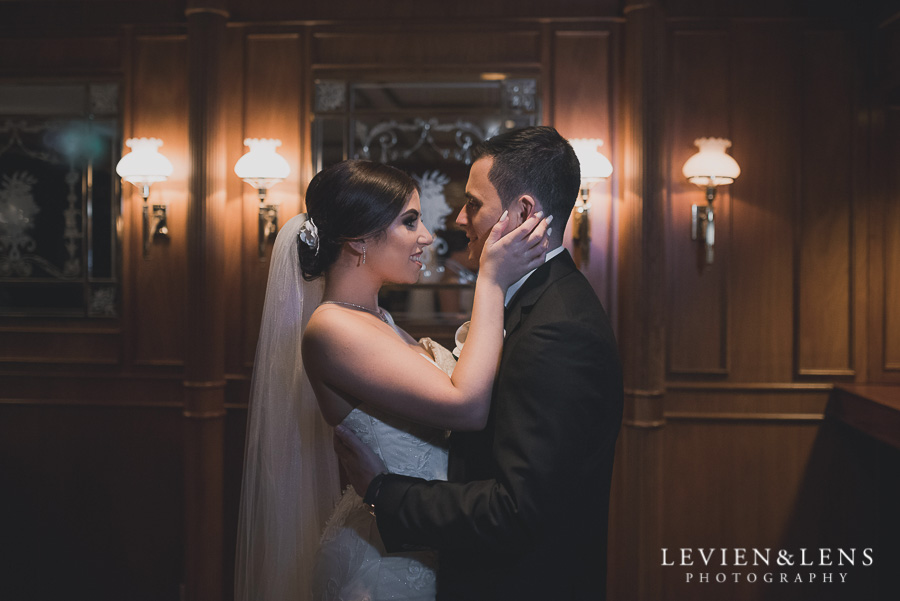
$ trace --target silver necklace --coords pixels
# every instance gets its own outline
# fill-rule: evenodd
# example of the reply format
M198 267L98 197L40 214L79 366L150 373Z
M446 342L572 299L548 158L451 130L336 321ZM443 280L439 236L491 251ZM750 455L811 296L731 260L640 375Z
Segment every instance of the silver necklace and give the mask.
M390 324L382 309L379 307L377 311L368 308L363 306L352 303L340 301L330 301L322 301L322 304L336 304L354 308L374 315L384 322Z

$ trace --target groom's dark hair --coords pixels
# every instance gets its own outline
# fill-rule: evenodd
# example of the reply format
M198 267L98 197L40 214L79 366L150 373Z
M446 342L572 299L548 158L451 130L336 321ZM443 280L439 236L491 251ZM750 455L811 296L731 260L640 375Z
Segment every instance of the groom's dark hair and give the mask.
M473 161L489 156L494 160L487 177L496 190L504 207L523 195L530 195L540 202L545 214L553 215L557 222L563 224L567 221L576 201L580 186L580 166L572 146L552 126L536 126L509 131L495 136L475 146L472 153Z

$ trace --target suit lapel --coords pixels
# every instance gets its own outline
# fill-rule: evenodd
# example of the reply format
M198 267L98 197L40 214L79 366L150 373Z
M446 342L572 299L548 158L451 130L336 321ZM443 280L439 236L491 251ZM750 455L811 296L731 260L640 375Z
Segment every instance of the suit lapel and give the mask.
M504 326L507 339L518 327L545 290L555 282L566 275L577 269L568 251L567 249L535 270L516 293L506 308Z

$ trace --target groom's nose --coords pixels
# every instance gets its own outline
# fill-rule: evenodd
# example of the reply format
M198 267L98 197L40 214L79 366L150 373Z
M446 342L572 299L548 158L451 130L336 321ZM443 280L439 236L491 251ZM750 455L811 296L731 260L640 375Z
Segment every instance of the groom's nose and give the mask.
M466 210L466 206L463 206L458 215L455 221L458 226L464 226L468 224L468 218Z

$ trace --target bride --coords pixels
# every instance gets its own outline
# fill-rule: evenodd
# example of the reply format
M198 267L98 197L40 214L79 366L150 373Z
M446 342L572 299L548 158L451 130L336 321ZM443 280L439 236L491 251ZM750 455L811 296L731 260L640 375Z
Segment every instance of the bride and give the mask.
M272 258L251 390L236 557L235 598L239 601L354 601L392 599L429 601L435 599L435 556L427 551L386 554L372 515L351 488L336 502L340 486L329 426L346 425L380 456L391 472L430 479L446 479L447 456L445 430L480 430L485 424L503 340L504 295L509 285L544 262L546 221L536 215L505 236L506 214L490 232L481 260L469 333L458 363L449 351L427 339L417 344L376 302L383 283L413 284L418 278L422 251L433 239L423 223L415 181L397 169L369 161L345 161L317 174L310 183L306 200L308 213L292 218L278 234Z

